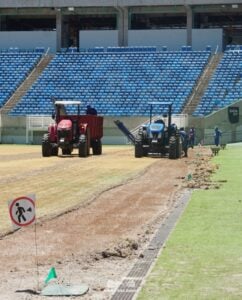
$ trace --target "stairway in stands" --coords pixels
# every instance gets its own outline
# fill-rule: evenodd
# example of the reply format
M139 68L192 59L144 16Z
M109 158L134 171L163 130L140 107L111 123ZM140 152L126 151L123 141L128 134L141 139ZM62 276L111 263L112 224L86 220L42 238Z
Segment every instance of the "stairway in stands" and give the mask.
M198 83L193 92L182 113L190 115L194 112L208 86L209 82L217 67L223 55L224 54L218 53L212 56L210 61L208 65L205 69Z
M35 68L30 74L27 78L19 87L15 92L10 98L4 106L0 109L0 113L4 114L8 114L11 109L16 105L29 89L37 79L46 67L50 62L53 59L54 55L49 55L50 54L43 56L43 57Z

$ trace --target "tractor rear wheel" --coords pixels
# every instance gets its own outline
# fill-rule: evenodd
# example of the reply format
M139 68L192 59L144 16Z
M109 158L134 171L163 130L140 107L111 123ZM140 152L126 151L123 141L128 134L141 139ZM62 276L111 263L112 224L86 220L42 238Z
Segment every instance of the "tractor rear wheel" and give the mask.
M81 135L80 136L79 141L79 145L78 149L79 153L79 157L87 157L89 153L87 152L89 152L88 149L88 144L87 137L83 134Z
M171 136L169 142L169 159L176 159L177 157L177 143L176 138L175 136Z
M52 148L51 144L49 140L49 134L44 134L44 135L42 139L42 156L44 157L48 157L52 155Z
M141 137L137 137L135 141L135 158L139 158L143 157L144 153L143 152L142 139Z
M92 149L93 155L101 155L102 153L102 145L101 140L94 140L96 141L92 141Z

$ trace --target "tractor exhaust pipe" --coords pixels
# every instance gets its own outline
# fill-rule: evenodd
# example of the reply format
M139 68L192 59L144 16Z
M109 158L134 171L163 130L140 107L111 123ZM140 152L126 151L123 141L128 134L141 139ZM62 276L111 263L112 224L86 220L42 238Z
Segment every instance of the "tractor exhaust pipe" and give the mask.
M170 128L171 122L172 108L172 103L168 105L168 128Z

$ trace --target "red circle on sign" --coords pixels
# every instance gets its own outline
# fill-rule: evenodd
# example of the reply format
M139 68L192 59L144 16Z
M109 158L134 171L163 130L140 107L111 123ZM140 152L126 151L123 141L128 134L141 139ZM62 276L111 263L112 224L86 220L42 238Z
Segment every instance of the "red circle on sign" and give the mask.
M14 224L15 223L17 225L22 227L23 226L27 226L31 224L35 219L35 214L32 219L27 222L28 223L22 224L20 223L15 220L12 214L12 211L13 207L17 201L22 200L26 200L30 202L31 202L32 205L35 209L35 203L32 198L26 197L19 197L15 199L14 199L11 204L9 209L10 217Z

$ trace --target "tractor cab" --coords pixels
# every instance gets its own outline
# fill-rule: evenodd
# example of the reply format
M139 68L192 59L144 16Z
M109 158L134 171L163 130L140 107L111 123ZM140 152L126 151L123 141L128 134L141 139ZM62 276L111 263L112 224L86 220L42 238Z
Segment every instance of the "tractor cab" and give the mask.
M81 102L79 101L55 101L54 106L55 104L55 119L57 126L57 133L59 140L60 143L65 143L67 138L68 142L72 141L72 143L77 143L79 138L80 131L79 128L80 112L80 108ZM68 115L67 112L66 106L76 106L76 114L74 115Z

